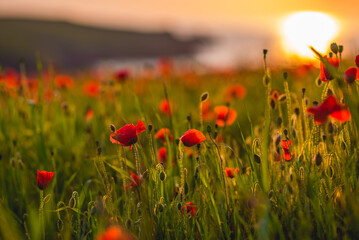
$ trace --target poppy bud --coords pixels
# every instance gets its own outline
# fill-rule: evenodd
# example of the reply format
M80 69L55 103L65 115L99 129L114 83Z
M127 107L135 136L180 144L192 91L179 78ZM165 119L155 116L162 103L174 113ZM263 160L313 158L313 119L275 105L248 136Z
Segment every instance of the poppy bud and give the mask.
M280 135L278 135L275 140L275 146L278 146L282 139L282 136Z
M311 103L315 106L317 106L319 104L318 101L314 101Z
M187 118L188 122L191 122L191 115L188 115Z
M218 124L215 124L215 128L218 129Z
M207 100L208 96L209 98L209 93L207 92L203 93L201 96L201 100L202 102L206 100Z
M267 49L263 49L263 54L265 57L268 52L268 50Z
M329 52L329 58L332 58L333 57L333 53L331 52Z
M316 84L319 88L321 86L322 82L323 81L319 78L318 77L315 81Z
M332 52L335 54L337 54L339 50L338 45L336 43L332 43L330 47Z
M284 129L283 132L286 137L288 137L288 130L286 129Z
M150 133L153 127L150 123L148 126L148 130Z
M302 88L302 96L304 99L306 89L304 88Z
M294 110L294 112L298 117L300 113L300 110L297 106Z
M277 125L280 126L281 126L282 122L282 118L280 117L279 116L276 120Z
M162 171L161 171L159 176L161 181L164 181L166 178L166 174Z
M309 102L308 98L305 98L305 102L304 100L306 106L308 106L308 102Z
M322 136L323 141L325 142L327 137L324 133Z
M185 182L184 187L184 193L187 194L189 190L189 188L187 182Z
M289 73L285 72L283 74L284 79L286 80L288 78L288 74Z
M102 148L100 147L98 147L97 152L98 150L98 155L101 155L102 151Z
M267 86L268 85L270 81L270 77L266 74L263 78L263 82L264 86Z
M254 161L259 164L260 164L261 160L260 156L256 154L254 154Z
M211 127L209 124L207 127L207 132L210 133L211 133L212 128Z
M320 153L317 153L315 157L315 163L317 166L321 166L319 165L321 164L323 159Z
M116 130L115 126L112 124L110 124L110 129L113 134Z
M275 104L274 98L273 100L271 97L270 101L270 105L272 109L274 109L276 105Z
M339 45L339 53L342 53L343 51L343 45Z
M213 138L216 139L218 134L217 130L216 132L215 130Z
M278 99L280 102L284 102L287 98L286 94L281 94L283 95L280 95Z
M127 219L125 223L126 228L129 229L131 228L132 224L132 223L131 219Z
M180 203L177 204L177 209L180 210L182 209L182 204Z

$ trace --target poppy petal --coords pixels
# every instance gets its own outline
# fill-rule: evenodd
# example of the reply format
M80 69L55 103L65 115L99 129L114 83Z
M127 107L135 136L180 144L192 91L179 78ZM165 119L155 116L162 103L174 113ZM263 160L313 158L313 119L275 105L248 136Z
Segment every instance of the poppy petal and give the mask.
M146 130L146 128L144 124L141 120L138 120L136 127L136 133L138 134Z

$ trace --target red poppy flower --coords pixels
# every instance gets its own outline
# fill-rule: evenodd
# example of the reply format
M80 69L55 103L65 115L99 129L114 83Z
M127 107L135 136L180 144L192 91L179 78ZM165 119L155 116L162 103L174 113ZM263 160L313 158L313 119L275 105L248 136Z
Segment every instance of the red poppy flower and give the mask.
M171 141L173 140L173 136L170 134L170 130L167 128L163 128L161 129L155 134L155 138L162 141L162 142L166 142L166 138L165 135L167 135L170 142Z
M316 124L320 125L324 123L325 123L329 116L343 123L344 122L348 121L351 117L351 115L347 107L347 106L340 104L337 103L337 101L333 95L329 95L326 100L318 106L312 107L307 110L310 113L314 115L314 119L316 123Z
M245 97L246 93L246 88L240 84L236 84L228 87L225 94L227 101L232 101L234 99L243 99Z
M125 190L126 189L127 190L129 188L135 188L139 186L140 186L140 185L142 181L141 177L135 174L136 173L131 173L130 176L132 179L130 184L126 186Z
M290 161L291 160L293 156L293 152L290 151L289 148L292 144L292 141L290 140L282 140L282 146L284 153L284 158L286 161Z
M350 84L357 80L358 80L359 72L359 70L358 69L354 67L351 67L347 69L344 74L344 79L346 83Z
M72 88L74 85L74 81L72 77L68 75L58 75L56 76L54 81L56 86L60 88Z
M37 170L37 183L38 187L42 190L45 190L47 188L51 181L54 175L54 172L41 171Z
M182 208L182 215L184 215L185 211L190 214L190 217L198 217L195 215L197 211L197 208L194 203L190 202L187 202L187 204L186 202Z
M159 162L164 164L165 167L167 160L167 151L166 147L161 147L160 150L159 148L157 153Z
M226 125L230 126L229 125L233 124L237 116L237 115L236 111L226 106L218 106L214 108L215 116L216 120L217 118L216 124L221 127L225 126Z
M227 177L232 178L234 178L234 168L230 168L226 167L225 170Z
M105 230L105 231L99 234L96 238L96 240L133 240L137 239L135 238L124 230L118 226L114 225L109 227Z
M332 80L333 78L333 77L329 71L321 61L320 66L320 77L321 81L325 81ZM325 55L324 57L328 62L331 65L335 68L338 69L339 65L339 59L335 58L327 58Z
M359 55L357 55L355 61L356 66L359 68Z
M281 95L280 91L276 89L272 89L270 93L270 97L274 100L278 100L279 96Z
M160 101L159 106L159 111L164 114L168 116L171 116L173 113L173 105L171 101L167 101L167 99L164 99Z
M86 113L85 116L86 121L89 121L93 118L94 114L94 110L91 108L89 108Z
M126 69L122 69L122 70L117 71L114 73L114 77L116 81L120 82L124 82L126 80L130 77L130 71Z
M84 84L83 89L84 94L91 97L96 97L100 95L100 87L101 87L99 82L97 81L89 81Z
M128 124L118 130L110 135L110 141L113 143L120 144L124 146L130 146L137 142L137 135L142 132L146 130L146 128L144 124L140 119L135 127L133 124Z
M184 133L184 134L180 139L186 147L191 147L200 143L206 140L206 138L203 134L203 133L195 129L191 129Z

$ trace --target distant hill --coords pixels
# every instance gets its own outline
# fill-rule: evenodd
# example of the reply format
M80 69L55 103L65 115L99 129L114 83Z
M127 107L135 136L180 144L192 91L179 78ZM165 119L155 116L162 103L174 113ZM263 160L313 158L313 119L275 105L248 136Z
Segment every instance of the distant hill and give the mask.
M196 37L186 40L179 40L169 33L164 32L154 33L145 33L117 30L112 30L93 27L82 26L64 22L60 22L37 20L5 19L0 19L0 65L13 67L17 68L20 59L25 60L26 66L31 68L35 68L35 53L40 52L42 60L46 62L51 61L60 67L70 69L86 67L99 60L110 59L124 59L184 55L195 53L197 47L210 40L204 37Z

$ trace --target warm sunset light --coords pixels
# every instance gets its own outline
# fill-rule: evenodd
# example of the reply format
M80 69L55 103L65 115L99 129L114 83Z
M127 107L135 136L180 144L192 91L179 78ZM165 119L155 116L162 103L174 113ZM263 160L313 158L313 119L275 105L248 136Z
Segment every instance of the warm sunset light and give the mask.
M338 32L338 24L336 20L332 17L326 14L318 12L297 12L285 18L282 24L282 29L281 27L283 45L284 49L290 54L297 55L301 57L307 58L314 57L308 46L312 46L319 51L324 52L330 44L330 43L337 34Z

